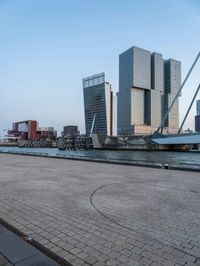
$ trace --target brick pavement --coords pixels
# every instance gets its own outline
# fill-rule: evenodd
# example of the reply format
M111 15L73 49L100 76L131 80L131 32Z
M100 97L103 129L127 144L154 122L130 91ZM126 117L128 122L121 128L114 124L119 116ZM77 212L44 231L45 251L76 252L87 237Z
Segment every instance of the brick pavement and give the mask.
M30 236L50 250L75 265L115 266L120 265L195 265L200 265L200 181L199 173L145 168L129 166L102 164L86 162L0 154L0 217L21 231Z

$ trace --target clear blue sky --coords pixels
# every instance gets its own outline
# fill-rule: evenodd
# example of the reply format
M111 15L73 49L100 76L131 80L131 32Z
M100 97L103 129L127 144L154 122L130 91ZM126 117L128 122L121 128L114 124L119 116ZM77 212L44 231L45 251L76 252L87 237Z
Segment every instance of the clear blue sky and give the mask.
M161 52L165 58L173 58L182 61L182 76L184 77L186 73L200 49L200 0L194 0L103 0L0 0L0 135L4 134L2 130L10 128L13 121L32 119L38 120L41 126L53 126L60 131L63 125L72 124L77 124L84 133L84 119L82 78L100 72L105 72L107 79L112 85L114 91L118 91L118 55L133 45L152 51ZM180 102L180 115L183 116L197 86L200 81L200 65L199 63L186 87L184 88ZM195 111L194 106L185 126L193 128Z

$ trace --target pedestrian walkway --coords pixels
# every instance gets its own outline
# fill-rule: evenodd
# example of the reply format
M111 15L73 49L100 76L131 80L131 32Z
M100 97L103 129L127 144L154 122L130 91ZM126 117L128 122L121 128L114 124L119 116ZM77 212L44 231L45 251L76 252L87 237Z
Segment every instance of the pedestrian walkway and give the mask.
M13 227L35 241L58 257L59 264L61 259L75 266L171 266L200 266L200 177L199 172L193 172L157 169L89 162L6 154L0 154L0 218ZM20 252L14 253L12 261L6 252L10 249L3 251L0 245L0 252L12 262L27 266L29 264L23 262L23 257L19 256ZM42 256L37 254L38 250L28 249L26 253L27 259L36 259ZM20 247L24 253L25 248ZM16 246L13 241L9 242ZM20 245L16 245L19 250Z
M34 247L29 244L4 227L4 226L0 225L0 266L13 266L11 265L20 266L58 266L58 264L42 253Z

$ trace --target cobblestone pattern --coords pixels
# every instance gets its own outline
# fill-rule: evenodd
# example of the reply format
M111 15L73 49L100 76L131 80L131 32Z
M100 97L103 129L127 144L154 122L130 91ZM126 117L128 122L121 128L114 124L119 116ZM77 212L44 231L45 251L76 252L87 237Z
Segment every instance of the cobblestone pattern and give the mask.
M167 170L103 164L75 161L8 155L0 154L0 217L74 265L116 266L123 265L164 265L168 266L173 265L200 265L200 178L199 173L195 173Z

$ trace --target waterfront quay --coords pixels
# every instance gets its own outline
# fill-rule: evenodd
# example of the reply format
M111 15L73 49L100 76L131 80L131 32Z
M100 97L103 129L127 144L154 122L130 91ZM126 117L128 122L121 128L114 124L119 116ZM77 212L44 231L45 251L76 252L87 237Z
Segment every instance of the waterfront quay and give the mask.
M198 172L180 171L111 164L38 157L6 154L0 154L0 219L15 228L51 252L62 258L62 265L93 265L98 266L139 265L191 265L195 266L200 265L200 177Z

